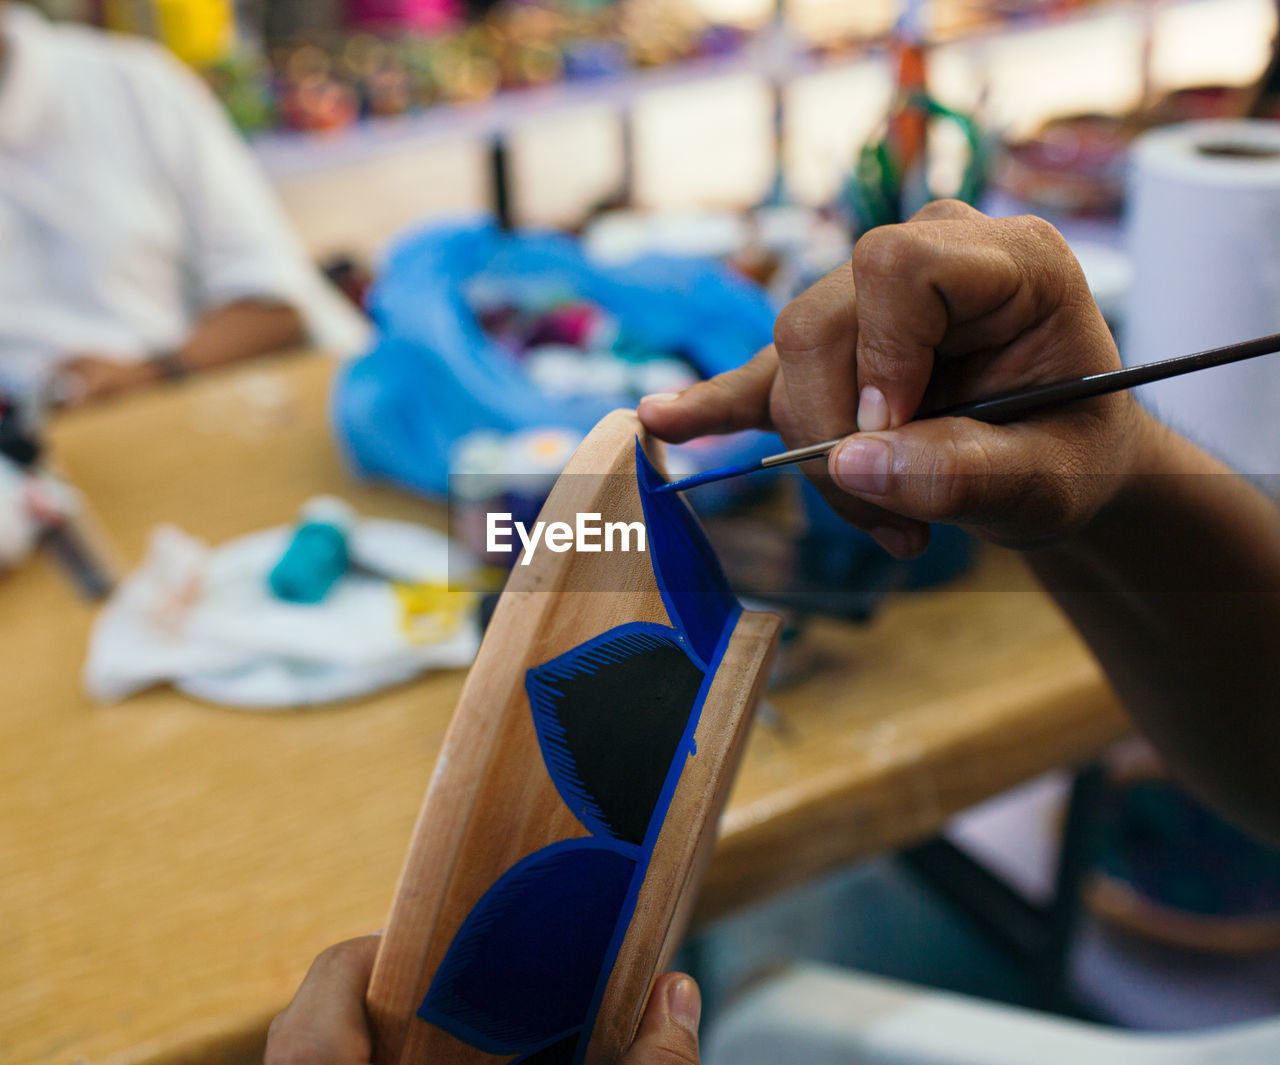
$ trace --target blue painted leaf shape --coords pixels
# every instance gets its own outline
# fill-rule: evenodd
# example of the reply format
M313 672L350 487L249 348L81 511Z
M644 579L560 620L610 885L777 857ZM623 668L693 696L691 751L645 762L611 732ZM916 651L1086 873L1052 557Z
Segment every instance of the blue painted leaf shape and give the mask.
M498 1054L530 1054L549 1047L583 1027L638 863L615 845L591 838L555 842L513 865L475 904L450 946L417 1013L419 1017L483 1051Z
M546 1047L518 1059L512 1065L573 1065L578 1047L580 1032L576 1031Z
M642 847L676 759L691 741L691 724L706 674L691 658L675 629L651 623L636 622L614 628L531 670L526 674L526 688L543 756L552 779L569 809L590 831Z
M654 494L653 490L667 482L650 462L637 441L636 452L637 475L651 561L663 600L674 624L684 635L697 663L710 672L725 629L736 620L741 608L728 584L715 554L695 516L679 493Z

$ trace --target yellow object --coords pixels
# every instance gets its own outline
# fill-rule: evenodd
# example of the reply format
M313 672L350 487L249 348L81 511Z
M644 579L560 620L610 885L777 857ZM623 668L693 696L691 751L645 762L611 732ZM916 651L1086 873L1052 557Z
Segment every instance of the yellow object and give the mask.
M195 67L208 66L226 57L235 45L234 10L232 0L104 0L104 20L109 29L148 36L161 42L182 60Z
M401 608L401 630L409 642L418 644L439 642L455 634L475 606L477 597L474 593L451 590L446 584L393 582L392 587Z

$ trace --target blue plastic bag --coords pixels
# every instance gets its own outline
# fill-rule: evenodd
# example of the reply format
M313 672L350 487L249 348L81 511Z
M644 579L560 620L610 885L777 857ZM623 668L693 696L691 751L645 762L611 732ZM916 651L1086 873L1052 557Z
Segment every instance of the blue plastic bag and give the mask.
M394 247L370 296L370 309L380 336L370 352L342 368L331 404L336 433L355 471L431 496L447 496L449 455L455 441L479 429L507 432L538 426L558 426L585 433L609 410L633 403L628 396L550 397L533 386L516 357L484 332L466 296L467 286L482 277L485 286L516 293L533 287L596 303L614 316L628 339L653 352L679 351L707 378L740 365L770 341L775 311L760 288L713 261L650 256L622 266L602 266L588 261L572 237L548 232L503 233L491 221L431 225L410 233ZM746 433L701 443L694 462L701 468L773 453L781 446L772 434Z

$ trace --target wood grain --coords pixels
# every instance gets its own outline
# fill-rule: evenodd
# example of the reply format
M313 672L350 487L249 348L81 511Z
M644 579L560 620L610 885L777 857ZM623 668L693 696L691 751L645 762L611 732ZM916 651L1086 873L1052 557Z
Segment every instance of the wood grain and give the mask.
M0 578L0 774L0 1060L15 1065L64 1065L75 1060L116 1065L254 1061L270 1017L287 1003L314 956L330 943L382 927L422 797L462 684L461 672L438 673L354 704L301 713L261 716L208 707L163 688L112 707L96 707L83 696L78 677L92 614L44 556ZM803 683L769 695L783 726L754 728L698 903L698 919L706 920L843 863L921 839L961 809L1046 769L1078 762L1126 731L1126 723L1079 640L1012 554L990 549L975 572L943 590L894 597L867 627L822 622L805 637L813 662ZM151 527L166 520L215 542L292 518L301 502L317 492L339 493L364 514L444 524L441 510L400 493L351 481L332 440L325 413L333 363L320 357L298 356L203 377L60 418L52 425L52 447L128 563L137 563Z

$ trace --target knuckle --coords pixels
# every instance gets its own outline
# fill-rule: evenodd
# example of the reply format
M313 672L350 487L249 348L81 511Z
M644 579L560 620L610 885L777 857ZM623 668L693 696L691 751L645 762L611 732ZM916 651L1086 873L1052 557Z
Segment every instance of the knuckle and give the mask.
M1051 223L1045 219L1036 215L1027 214L1008 219L1009 223L1014 226L1027 238L1041 245L1056 249L1065 249L1068 245L1059 230Z
M913 266L918 257L918 242L908 227L897 225L886 225L870 230L860 238L854 248L852 260L855 279L877 277L896 278L908 276L913 272Z
M312 970L328 970L344 967L355 953L358 940L348 940L331 945L318 954L312 964Z
M1051 223L1037 216L1025 215L1000 221L1009 228L1004 249L1018 265L1023 275L1031 281L1036 315L1042 317L1064 308L1075 314L1082 306L1093 302L1082 270L1064 237Z
M831 339L829 317L816 294L807 291L790 302L775 319L773 331L774 346L779 352L792 351L808 351L828 343Z
M773 327L773 344L780 349L789 349L808 346L810 323L802 308L798 307L799 298L786 305L776 318Z
M951 198L932 201L924 206L913 215L910 221L959 220L965 220L982 217L981 213L970 205L958 199Z
M1012 219L1030 262L1044 275L1062 282L1066 280L1070 269L1075 268L1075 257L1065 239L1056 227L1040 216L1028 215Z
M970 506L974 490L975 467L984 461L980 449L959 446L954 440L949 440L933 453L927 475L927 496L930 515L934 520L953 522L963 517ZM970 453L962 457L963 452Z
M925 471L924 500L930 519L950 523L966 520L982 509L993 493L994 463L988 448L980 438L951 436L931 449Z

